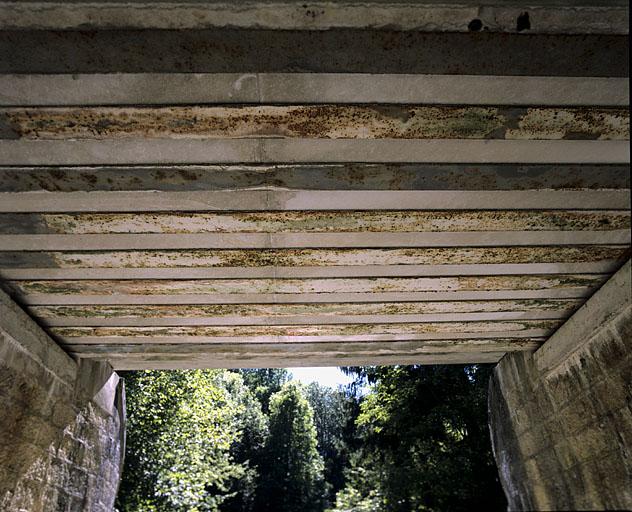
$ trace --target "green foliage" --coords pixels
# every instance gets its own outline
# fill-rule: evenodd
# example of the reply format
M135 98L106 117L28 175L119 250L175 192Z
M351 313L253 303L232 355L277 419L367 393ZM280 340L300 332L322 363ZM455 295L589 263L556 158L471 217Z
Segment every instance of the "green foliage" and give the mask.
M154 371L134 372L126 375L128 421L125 467L116 507L123 512L166 511L187 511L198 512L217 511L222 502L230 496L231 487L248 476L248 465L234 463L230 454L231 447L242 435L238 419L245 414L248 390L244 387L240 375L214 370L193 370L189 371Z
M363 401L357 422L363 447L355 454L348 476L348 486L337 495L336 511L354 512L375 510L393 512L428 511L462 511L474 509L499 510L506 507L492 456L487 428L486 395L490 367L428 366L358 368L350 370L363 380L373 383L373 388Z
M265 447L265 458L262 467L257 510L261 512L298 512L323 511L326 494L326 486L323 476L323 461L317 450L317 436L312 409L304 394L304 387L294 382L290 382L283 385L280 391L272 396L270 402L269 433Z
M265 414L268 414L270 397L279 391L283 385L290 379L290 374L287 369L271 368L258 368L256 369L241 369L236 371L243 377L244 382L253 393L256 398L260 403Z
M505 504L491 452L487 423L486 400L490 366L398 366L345 368L346 372L356 377L351 387L335 390L314 384L306 387L289 380L289 372L280 369L129 372L126 377L128 422L126 460L117 506L121 512L322 512L335 501L333 512L396 512L488 510L504 509Z
M254 512L259 473L259 467L264 456L263 451L268 432L268 421L262 410L260 402L246 386L239 386L237 390L232 390L232 396L239 396L239 403L244 406L235 418L241 434L231 447L230 452L234 461L244 467L244 474L242 478L234 481L231 490L231 495L221 506L222 512Z
M317 433L318 451L324 461L324 477L329 486L328 503L334 502L336 493L344 486L345 480L344 468L349 464L350 451L353 447L355 432L354 423L359 411L357 398L341 389L333 389L329 387L321 386L316 383L311 383L306 388L306 395L314 413L314 421Z

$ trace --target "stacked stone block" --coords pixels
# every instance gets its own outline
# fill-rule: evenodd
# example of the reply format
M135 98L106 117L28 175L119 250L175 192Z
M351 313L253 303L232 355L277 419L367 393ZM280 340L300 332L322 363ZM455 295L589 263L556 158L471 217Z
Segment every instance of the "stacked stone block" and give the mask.
M122 382L106 363L77 363L69 357L5 295L0 293L0 433L0 510L37 512L62 511L77 511L104 512L112 510L120 476L124 447L124 404Z
M539 351L534 356L527 353L508 354L497 367L490 385L490 421L493 443L501 477L512 510L543 510L632 509L632 305L630 301L629 263L584 307L575 316L589 315L595 320L592 334L572 329L561 329L545 344L568 344L570 351L564 358L559 352L554 359ZM613 301L616 294L623 300Z

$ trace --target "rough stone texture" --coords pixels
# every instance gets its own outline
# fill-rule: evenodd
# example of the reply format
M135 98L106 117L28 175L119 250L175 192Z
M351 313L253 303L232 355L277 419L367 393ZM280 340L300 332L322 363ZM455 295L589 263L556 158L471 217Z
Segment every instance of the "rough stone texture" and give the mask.
M497 367L490 383L489 413L494 451L510 510L543 510L632 509L632 302L630 298L630 261L533 355L526 353L507 354Z
M75 363L22 311L4 293L0 293L0 429L0 510L37 512L66 511L111 512L118 487L124 451L124 392L122 383L108 364L95 362Z

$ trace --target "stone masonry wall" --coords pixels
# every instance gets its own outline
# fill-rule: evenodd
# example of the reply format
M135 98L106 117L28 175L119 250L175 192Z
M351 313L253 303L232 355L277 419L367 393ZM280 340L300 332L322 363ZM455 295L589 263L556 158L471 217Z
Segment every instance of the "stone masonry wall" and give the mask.
M629 261L604 287L534 354L516 353L508 355L498 364L490 384L489 408L493 447L510 510L575 510L632 509L632 308L630 296L630 265Z
M39 512L73 511L110 512L113 508L122 466L124 447L124 393L122 382L106 363L77 363L68 356L5 294L0 291L0 509L4 512L18 511Z

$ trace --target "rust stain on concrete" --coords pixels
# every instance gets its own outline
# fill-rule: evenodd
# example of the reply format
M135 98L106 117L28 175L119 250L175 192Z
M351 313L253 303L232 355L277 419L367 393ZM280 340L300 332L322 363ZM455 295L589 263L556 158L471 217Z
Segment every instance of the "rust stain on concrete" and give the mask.
M306 106L278 106L154 107L12 108L0 110L0 132L7 138L50 139L99 139L129 137L210 138L269 137L349 139L550 139L629 139L629 115L627 109L607 108L528 108L374 105L310 105Z
M109 337L151 337L174 336L217 337L264 336L333 336L393 334L456 333L476 333L510 331L522 331L534 329L550 330L560 325L563 321L555 320L526 320L522 321L470 322L403 323L399 324L364 324L253 326L154 327L63 327L50 329L55 335L67 338L86 336Z
M10 281L8 284L23 294L69 294L114 295L123 294L140 295L227 294L275 293L280 294L320 293L354 293L468 291L495 290L528 290L593 287L603 282L605 278L601 275L583 274L573 275L562 274L551 276L526 275L508 276L488 276L405 278L343 278L321 279L234 279L162 280L140 280L120 281L98 280L52 280Z
M286 212L210 213L77 214L14 214L0 215L0 229L4 224L32 230L31 226L47 226L37 230L59 234L157 233L175 234L182 233L221 233L352 232L448 232L471 231L564 231L583 230L596 231L630 229L630 211L518 211L510 210L505 211L290 211Z
M409 265L502 264L507 263L521 264L538 263L570 263L616 261L623 259L630 253L628 247L595 245L579 247L569 246L492 247L488 248L428 248L396 249L294 249L272 250L183 250L161 251L103 251L81 252L13 253L0 253L0 260L5 268L100 268L159 268L256 267L274 266L283 267L306 266Z
M12 269L27 268L93 269L136 268L173 268L278 267L386 265L448 265L471 264L504 264L622 262L631 255L629 247L602 245L583 246L539 246L438 248L382 249L352 249L198 250L155 250L52 252L22 252L0 251L0 268Z
M283 304L229 304L164 306L160 305L108 306L97 305L87 306L35 306L28 308L30 313L42 319L59 318L194 318L207 317L279 317L299 315L314 315L325 316L348 315L407 315L445 313L496 312L509 311L552 311L571 312L584 302L576 299L528 299L526 300L470 301L368 303L359 304L349 303Z

